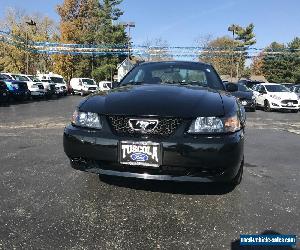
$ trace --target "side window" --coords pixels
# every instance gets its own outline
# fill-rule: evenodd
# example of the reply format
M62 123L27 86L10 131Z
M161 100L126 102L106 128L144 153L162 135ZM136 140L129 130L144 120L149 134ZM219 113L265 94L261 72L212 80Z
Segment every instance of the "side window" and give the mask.
M262 85L261 88L262 91L267 92L266 88L264 88L266 87Z

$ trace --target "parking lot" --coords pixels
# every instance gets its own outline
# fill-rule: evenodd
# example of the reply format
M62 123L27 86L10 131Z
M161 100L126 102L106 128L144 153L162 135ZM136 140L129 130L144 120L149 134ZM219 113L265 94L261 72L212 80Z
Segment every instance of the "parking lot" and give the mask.
M245 150L245 169L243 182L234 190L227 189L222 186L210 184L191 184L125 180L121 179L101 179L96 175L76 171L71 168L63 150L62 135L64 127L69 121L75 107L81 97L77 96L69 96L62 99L14 104L7 107L0 107L1 120L0 125L0 249L23 248L56 249L60 248L73 249L176 249L237 249L240 234L259 234L271 230L275 233L300 235L300 200L299 196L300 190L300 113L266 112L260 111L247 113L247 124Z

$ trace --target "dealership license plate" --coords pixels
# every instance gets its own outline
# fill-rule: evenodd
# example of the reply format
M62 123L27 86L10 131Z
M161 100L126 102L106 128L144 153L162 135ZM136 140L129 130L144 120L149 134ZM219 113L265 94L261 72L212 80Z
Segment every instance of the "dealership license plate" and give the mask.
M119 160L121 164L129 165L146 166L159 167L161 159L160 145L159 143L149 142L139 142L121 141L119 145Z

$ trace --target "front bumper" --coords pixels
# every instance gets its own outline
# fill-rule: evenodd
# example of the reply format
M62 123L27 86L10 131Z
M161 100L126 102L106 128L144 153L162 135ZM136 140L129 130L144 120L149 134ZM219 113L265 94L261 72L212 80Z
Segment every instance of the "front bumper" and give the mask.
M158 167L152 167L123 165L118 162L119 141L149 141L149 139L140 139L129 137L121 138L110 132L95 131L79 128L69 125L64 132L64 149L66 154L70 159L72 168L88 172L106 175L129 177L147 179L182 181L209 182L227 182L233 179L237 173L243 160L244 134L244 130L231 134L212 136L196 136L186 135L179 137L175 135L165 139L152 139L153 142L160 143L162 150L162 164Z
M282 103L280 100L272 99L268 102L270 103L270 107L271 109L286 110L296 110L300 109L300 102L298 101L297 105L296 103L292 103L288 104L289 103Z
M38 97L46 96L45 95L45 91L31 91L31 96Z
M256 105L256 101L251 99L252 100L248 99L241 99L243 100L239 100L242 105L245 109L255 109Z

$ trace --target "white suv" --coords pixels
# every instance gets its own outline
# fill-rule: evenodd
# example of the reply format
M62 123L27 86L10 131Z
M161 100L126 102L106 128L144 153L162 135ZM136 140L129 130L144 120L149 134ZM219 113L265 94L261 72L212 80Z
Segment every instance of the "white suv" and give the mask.
M256 101L256 105L264 108L264 111L268 112L272 110L290 110L295 113L299 111L300 105L300 101L298 97L295 93L293 93L284 86L279 84L273 83L262 83L264 84L259 84L253 87L254 94Z

